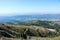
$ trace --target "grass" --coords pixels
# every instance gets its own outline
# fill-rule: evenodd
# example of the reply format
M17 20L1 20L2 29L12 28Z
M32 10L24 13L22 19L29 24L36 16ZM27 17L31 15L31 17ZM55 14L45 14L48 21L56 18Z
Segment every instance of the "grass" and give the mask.
M37 37L33 37L30 39L26 39L29 40L60 40L60 36L58 37L56 37L52 38L54 37L50 38L46 37L47 38ZM21 38L2 38L4 37L0 38L0 40L21 40Z
M45 28L42 27L39 27L39 26L10 25L10 24L6 24L5 26L8 26L11 27L11 30L12 30L14 31L17 32L17 35L19 33L18 37L20 35L20 33L23 33L25 28L29 28L34 34L37 34L37 32L35 31L36 30L36 28L39 28L40 30L39 30L40 32L45 32ZM44 39L43 37L31 37L31 39L30 40L60 40L60 36L59 37L51 37L50 39L49 37L45 37ZM0 38L0 40L21 40L21 38L3 38L4 37ZM17 37L17 36L16 36ZM29 40L29 39L28 40Z

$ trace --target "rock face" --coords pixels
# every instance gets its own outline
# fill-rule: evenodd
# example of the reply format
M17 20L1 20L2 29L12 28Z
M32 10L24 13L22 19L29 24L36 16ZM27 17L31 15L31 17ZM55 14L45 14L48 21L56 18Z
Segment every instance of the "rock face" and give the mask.
M47 29L47 30L52 32L56 32L56 30L54 29Z

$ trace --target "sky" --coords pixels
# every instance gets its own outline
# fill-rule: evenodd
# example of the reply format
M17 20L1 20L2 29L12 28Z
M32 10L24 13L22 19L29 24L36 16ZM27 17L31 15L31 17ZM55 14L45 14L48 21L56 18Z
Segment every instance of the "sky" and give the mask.
M60 0L0 0L0 16L9 15L17 15L21 14L19 15L24 14L24 15L27 14L46 14L44 13L51 14L49 13L54 14L60 13Z

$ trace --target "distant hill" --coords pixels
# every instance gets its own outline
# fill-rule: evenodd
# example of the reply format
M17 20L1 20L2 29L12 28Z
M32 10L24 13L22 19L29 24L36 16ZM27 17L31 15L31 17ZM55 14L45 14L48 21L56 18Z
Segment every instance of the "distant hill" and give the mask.
M15 22L20 22L32 20L36 20L49 21L60 21L60 14L41 14L39 15L20 15L12 16L8 16L0 17L0 22L10 22L14 23Z

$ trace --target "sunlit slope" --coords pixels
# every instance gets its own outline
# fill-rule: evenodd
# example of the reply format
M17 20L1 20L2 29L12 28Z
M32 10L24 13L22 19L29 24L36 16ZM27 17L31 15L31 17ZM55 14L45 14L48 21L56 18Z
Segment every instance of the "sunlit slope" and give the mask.
M29 32L30 34L27 34L27 36L38 36L38 37L54 37L59 35L59 33L56 28L54 30L57 30L53 32L52 31L50 31L48 29L51 29L51 28L48 28L48 27L51 27L49 25L46 25L46 26L48 26L48 27L44 27L45 25L42 25L44 23L44 24L46 24L46 23L43 22L41 25L38 24L38 26L35 24L36 22L38 22L38 21L35 21L35 23L32 22L30 23L30 22L27 22L28 24L21 24L19 25L19 24L17 25L17 24L7 24L7 23L0 23L0 31L5 34L2 35L0 33L1 37L3 36L3 37L21 37L21 34L23 34L25 32L25 29L29 29ZM47 24L49 24L49 22L47 22ZM32 24L34 24L33 26ZM50 25L52 25L51 23ZM8 36L6 36L7 34ZM49 34L49 33L51 33ZM32 34L30 35L30 34ZM40 22L41 23L41 22ZM29 25L28 24L29 24ZM31 24L31 25L30 24ZM2 28L2 29L1 29ZM3 32L2 32L3 31Z

